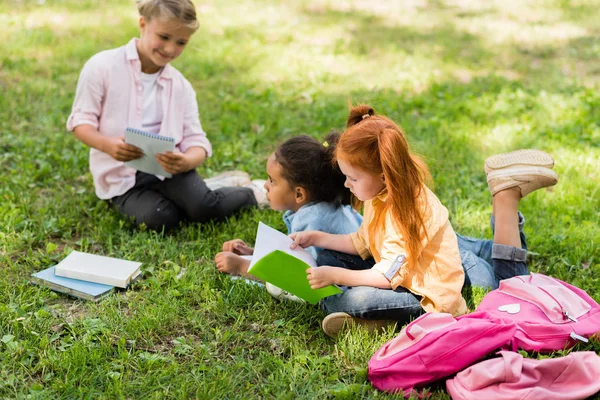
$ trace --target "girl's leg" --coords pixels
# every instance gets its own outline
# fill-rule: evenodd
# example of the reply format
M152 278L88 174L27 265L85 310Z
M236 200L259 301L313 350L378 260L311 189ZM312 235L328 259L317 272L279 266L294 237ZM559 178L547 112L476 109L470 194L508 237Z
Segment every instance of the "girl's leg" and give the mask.
M111 199L111 203L116 206L119 212L127 216L132 217L137 225L145 224L150 229L158 231L164 230L167 231L173 228L177 227L182 218L181 212L178 207L161 193L152 188L160 180L155 176L141 172L136 173L136 185L124 194Z
M372 268L376 262L371 258L364 260L359 256L353 255L331 250L323 250L318 255L316 260L318 267L323 265L339 267L352 270L363 270Z
M469 237L458 234L456 234L460 251L467 251L491 264L492 260L491 253L492 255L492 248L494 241L487 239L482 239ZM518 211L519 225L518 227L520 236L521 248L527 249L526 237L523 230L525 219L523 215ZM493 213L490 218L490 223L493 235L495 231L495 218Z
M492 265L497 279L502 280L518 275L528 274L526 263L527 250L522 245L522 239L519 229L518 207L522 198L531 192L538 189L556 184L558 180L558 176L552 169L554 162L551 156L539 150L522 150L504 154L491 157L486 160L485 166L489 188L493 198L493 211L495 219L494 242L492 249Z
M342 312L347 313L352 316L368 320L382 320L397 321L401 326L425 312L420 303L420 297L412 293L403 287L399 287L395 290L378 288L365 286L347 287L343 293L325 298L321 302L321 307L329 314L337 312Z
M156 184L155 188L180 208L185 217L192 222L203 222L214 219L222 219L230 216L243 208L258 206L252 190L248 188L230 187L224 187L213 191L209 189L203 180L194 169L188 172L175 175L171 178Z
M471 251L465 250L459 246L460 255L465 276L464 286L468 286L487 287L491 289L497 289L497 282L494 271L491 265L491 262L479 257Z
M492 247L492 264L496 277L498 281L520 275L525 275L529 273L526 263L527 254L527 250L522 248L518 226L518 218L517 211L521 198L521 192L518 187L499 191L493 198L493 205L494 215L496 219L496 228L494 234L494 243Z
M361 286L355 287L343 287L343 293L325 298L321 302L321 307L329 314L339 312L347 313L351 316L369 320L384 320L397 321L403 324L412 318L424 313L420 303L420 297L401 287L395 290ZM326 250L321 252L317 259L317 265L327 265L356 270L369 269L376 263L373 259L362 260L359 256L350 255L334 251Z

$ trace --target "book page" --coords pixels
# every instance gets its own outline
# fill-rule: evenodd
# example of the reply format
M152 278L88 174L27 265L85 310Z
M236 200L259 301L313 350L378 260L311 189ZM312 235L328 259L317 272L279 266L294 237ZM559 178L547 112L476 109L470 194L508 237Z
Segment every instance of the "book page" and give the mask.
M316 262L312 256L305 250L299 247L295 249L290 249L290 246L294 241L286 235L259 221L259 223L253 257L249 269L250 270L255 263L263 257L276 250L282 251L306 263L311 267L317 267Z

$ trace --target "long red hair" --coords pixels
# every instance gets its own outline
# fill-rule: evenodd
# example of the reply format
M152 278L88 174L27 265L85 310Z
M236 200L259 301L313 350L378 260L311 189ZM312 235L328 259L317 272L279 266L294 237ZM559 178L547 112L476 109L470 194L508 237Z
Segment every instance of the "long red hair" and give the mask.
M341 137L336 148L335 159L342 159L355 167L377 175L383 174L388 195L384 205L384 211L377 216L369 227L369 237L373 237L374 232L389 210L396 228L405 240L408 265L415 265L421 250L422 240L426 232L425 222L427 218L428 207L426 202L425 185L431 178L426 165L420 157L410 153L408 144L401 128L389 118L376 114L373 108L367 105L351 106L347 124L347 128Z

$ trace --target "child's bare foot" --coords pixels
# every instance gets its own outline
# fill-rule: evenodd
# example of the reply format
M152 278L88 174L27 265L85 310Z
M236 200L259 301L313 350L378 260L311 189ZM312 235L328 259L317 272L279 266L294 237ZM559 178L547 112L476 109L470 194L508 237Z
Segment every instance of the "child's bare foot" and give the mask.
M250 263L250 261L243 258L238 255L231 252L219 252L215 257L216 267L220 272L227 273L233 275L237 275L248 276L248 270Z
M245 242L240 239L236 239L228 241L223 243L222 250L225 252L231 252L238 255L252 255L254 249L248 246Z

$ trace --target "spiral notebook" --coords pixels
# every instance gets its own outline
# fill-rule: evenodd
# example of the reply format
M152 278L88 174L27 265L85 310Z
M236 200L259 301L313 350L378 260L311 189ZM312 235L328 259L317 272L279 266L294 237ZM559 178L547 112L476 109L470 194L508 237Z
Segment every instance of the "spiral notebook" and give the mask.
M137 146L144 152L144 156L138 159L125 162L125 165L140 171L150 174L163 176L169 178L173 175L164 170L155 158L156 154L174 150L175 146L175 142L174 138L159 135L132 128L127 128L125 132L125 142Z

